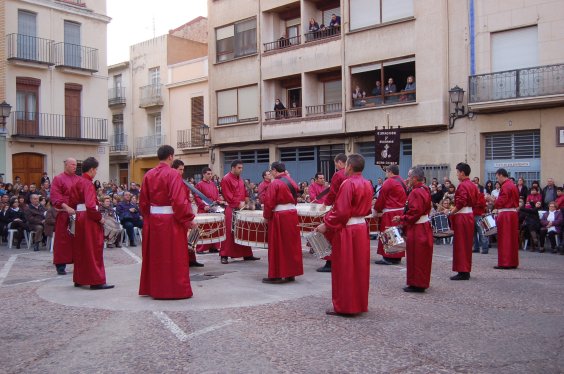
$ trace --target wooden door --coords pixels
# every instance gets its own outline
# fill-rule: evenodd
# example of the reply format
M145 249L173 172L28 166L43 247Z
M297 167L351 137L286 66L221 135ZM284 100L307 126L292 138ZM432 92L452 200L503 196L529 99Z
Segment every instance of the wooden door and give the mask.
M17 176L20 176L22 184L28 184L34 183L39 186L44 169L45 161L44 163L45 156L40 154L30 153L20 153L12 155L12 180L15 180Z
M120 169L119 172L119 184L123 184L128 185L128 169Z
M64 137L69 138L77 139L81 138L81 92L82 86L75 84L65 84L65 132Z

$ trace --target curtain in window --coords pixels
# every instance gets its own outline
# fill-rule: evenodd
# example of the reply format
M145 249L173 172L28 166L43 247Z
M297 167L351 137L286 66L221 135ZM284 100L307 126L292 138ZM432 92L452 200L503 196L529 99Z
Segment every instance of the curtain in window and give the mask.
M258 117L258 93L257 86L250 86L248 87L240 88L238 91L238 116L239 120L252 119Z
M256 29L256 19L252 19L247 21L241 22L235 25L235 57L256 53L257 48Z

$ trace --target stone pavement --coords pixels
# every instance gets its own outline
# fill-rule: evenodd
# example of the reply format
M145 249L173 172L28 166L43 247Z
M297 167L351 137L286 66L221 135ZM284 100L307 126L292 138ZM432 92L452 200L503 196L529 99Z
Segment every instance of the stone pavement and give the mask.
M522 252L520 269L507 271L493 270L497 257L495 248L488 254L475 254L472 280L465 282L450 282L452 246L439 244L435 249L431 287L425 294L407 294L402 291L405 281L405 260L398 266L371 265L370 311L360 317L350 318L326 316L324 311L331 306L330 275L314 272L321 263L304 250L304 275L291 284L267 285L260 282L267 272L266 250L255 250L262 260L254 262L234 261L228 265L221 265L217 256L209 254L198 256L205 268L190 268L194 298L186 300L159 301L137 296L140 248L106 249L105 257L108 282L116 285L116 289L100 291L73 288L72 275L56 276L49 252L0 248L0 373L180 373L350 373L564 373L564 256Z

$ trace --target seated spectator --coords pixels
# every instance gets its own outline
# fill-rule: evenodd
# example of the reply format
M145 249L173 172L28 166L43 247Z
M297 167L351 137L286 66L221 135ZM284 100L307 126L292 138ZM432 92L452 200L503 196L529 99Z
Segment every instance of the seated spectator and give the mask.
M275 112L275 118L278 119L285 118L287 114L287 111L285 106L281 103L280 99L276 99L275 102L274 109L273 109Z
M452 208L451 203L452 200L450 198L446 197L443 198L443 199L437 207L436 212L436 214L446 214L446 215L450 214L451 208Z
M341 24L341 20L340 16L335 15L337 14L332 14L330 24L329 23L329 28L339 28Z
M524 241L525 239L529 239L531 246L530 252L535 252L539 247L539 237L540 233L541 223L538 211L541 207L541 203L538 202L532 206L526 206L523 201L523 205L520 205L519 211L520 231L520 237Z
M139 186L134 182L131 182L129 192L133 195L138 196L140 192Z
M385 86L384 91L385 95L389 97L385 98L386 103L390 103L397 102L398 98L397 96L389 96L387 95L393 94L397 92L397 89L395 84L393 78L389 78L388 80L388 84Z
M455 197L456 187L452 184L450 184L446 193L445 193L444 197L449 198L450 201L453 202Z
M24 237L24 232L27 228L25 217L23 211L20 207L19 199L13 197L10 201L10 207L6 214L6 219L8 223L8 229L16 229L17 231L14 236L14 240L16 244L16 248L19 249L21 248L21 242ZM23 197L20 198L23 199Z
M49 181L45 181L41 186L40 191L39 189L39 194L43 197L47 199L51 198L50 197L50 185Z
M521 177L519 177L517 182L517 186L519 193L520 198L526 199L528 195L529 191L527 187L523 178Z
M406 85L402 92L407 91L415 91L416 89L416 84L413 76L408 76ZM415 101L415 93L409 93L405 95L400 96L400 101Z
M111 199L109 196L105 195L102 200L102 203L99 209L100 212L105 221L104 226L104 236L107 243L107 247L110 248L116 247L120 248L123 240L122 235L123 235L123 231L121 227L116 213L111 204ZM132 195L132 199L136 196Z
M132 202L132 194L128 191L123 194L123 200L118 204L117 209L117 214L123 227L126 231L130 241L130 246L135 247L135 242L134 227L143 228L143 222L137 204Z
M10 208L9 200L8 195L3 195L0 199L0 235L2 235L2 238L5 243L7 240L7 229L9 221L8 221L7 217L7 213Z
M309 23L309 32L316 32L320 30L319 24L316 22L314 18L310 18Z
M20 194L18 197L19 207L22 211L24 210L27 204L25 200L25 196Z
M532 207L536 206L536 202L541 202L542 205L542 197L539 191L538 187L537 187L533 185L530 190L529 194L526 199L526 204Z
M540 240L540 245L541 249L538 251L542 253L545 251L544 246L547 234L551 244L552 253L557 253L556 244L556 238L559 234L561 229L562 221L562 217L561 212L557 210L556 203L553 201L548 204L548 211L544 213L541 219Z
M34 236L34 241L33 243L34 251L39 251L39 243L43 241L43 236L45 217L46 210L44 206L40 204L39 199L39 195L34 193L30 197L30 202L24 210L25 220L30 231L35 233Z

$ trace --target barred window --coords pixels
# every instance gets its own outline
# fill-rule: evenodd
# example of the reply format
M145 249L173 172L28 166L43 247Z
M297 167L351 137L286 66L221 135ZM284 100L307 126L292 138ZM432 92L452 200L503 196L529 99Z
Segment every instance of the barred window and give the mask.
M532 158L535 159L540 158L540 131L527 132L502 133L496 134L486 135L485 140L485 160L518 159Z

